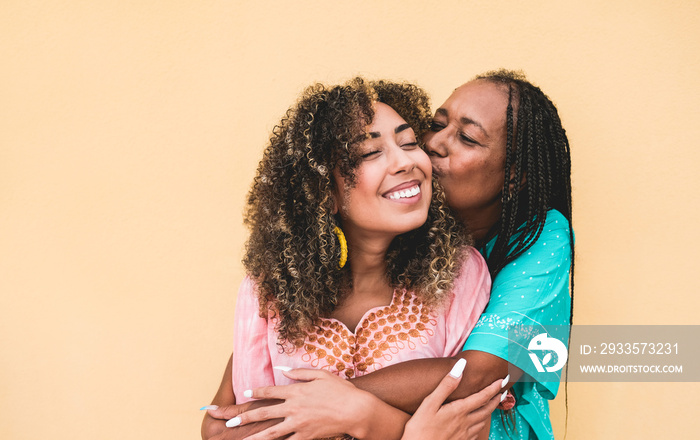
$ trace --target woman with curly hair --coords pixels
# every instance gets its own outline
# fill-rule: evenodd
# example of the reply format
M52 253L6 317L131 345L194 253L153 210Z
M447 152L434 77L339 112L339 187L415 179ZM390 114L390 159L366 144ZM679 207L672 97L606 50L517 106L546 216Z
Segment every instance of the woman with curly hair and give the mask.
M459 87L435 113L430 129L424 139L436 175L443 186L449 204L459 219L469 226L477 246L486 259L494 281L490 302L458 357L468 361L461 382L453 381L449 387L441 386L444 397L456 389L448 399L461 399L444 406L441 410L474 394L496 378L511 373L510 410L493 412L489 429L480 438L554 439L547 400L553 399L558 391L560 371L543 378L525 351L509 353L509 347L518 347L523 341L510 341L514 330L560 331L555 337L566 344L572 316L574 258L571 197L571 165L569 143L556 108L548 96L517 72L500 70L486 73ZM455 359L424 359L398 364L352 380L354 386L371 392L384 401L407 412L413 412L451 367ZM285 395L287 411L304 406L308 415L318 411L318 397L308 392L301 396ZM450 438L445 417L423 418L422 427L427 434L423 438ZM212 414L225 417L246 409L241 407L223 407ZM251 412L242 417L246 423L267 419ZM470 413L450 419L470 427ZM228 403L220 390L215 402ZM225 373L222 388L231 381ZM307 417L305 421L310 424L315 419Z
M235 318L233 366L233 395L237 404L249 401L253 389L273 385L289 385L299 379L320 381L329 396L341 400L347 411L364 414L355 420L325 420L323 430L360 438L400 438L407 415L335 377L352 378L412 359L457 355L489 299L490 279L485 261L470 245L462 224L446 208L444 193L433 179L431 161L416 139L429 129L429 108L427 95L413 85L366 81L357 78L341 86L329 87L318 85L308 88L274 130L249 194L246 221L251 230L244 261L248 275L239 289ZM284 434L285 421L274 428L277 435Z

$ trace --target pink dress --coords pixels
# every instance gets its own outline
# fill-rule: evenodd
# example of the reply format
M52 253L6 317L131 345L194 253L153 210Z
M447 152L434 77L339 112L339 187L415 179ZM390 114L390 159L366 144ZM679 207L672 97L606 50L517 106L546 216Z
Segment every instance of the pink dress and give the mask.
M233 387L237 404L252 400L243 396L243 391L264 386L290 384L294 382L272 367L310 368L327 370L344 378L360 376L389 365L414 359L452 356L460 352L468 336L488 302L491 282L486 263L476 250L468 248L465 260L458 276L455 280L453 292L445 307L428 312L417 297L404 289L396 289L390 305L368 309L353 332L337 319L322 318L318 329L307 336L304 346L291 353L280 352L274 319L261 318L255 284L250 278L246 277L239 288L234 325L233 374Z

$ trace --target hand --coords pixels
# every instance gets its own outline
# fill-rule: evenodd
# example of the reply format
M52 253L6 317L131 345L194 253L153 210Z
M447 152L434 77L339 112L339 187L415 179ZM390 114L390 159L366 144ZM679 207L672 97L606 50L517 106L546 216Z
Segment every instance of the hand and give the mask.
M231 427L227 427L225 423L248 410L281 403L281 401L273 400L261 400L238 405L233 405L217 407L211 404L214 408L208 409L202 428L202 436L203 440L237 440L246 439L250 436L280 422L284 419L274 419L261 422L251 423L245 426Z
M202 408L207 410L202 425L201 432L203 440L210 440L227 430L225 424L229 419L233 418L247 410L250 407L251 403L249 402L244 404L238 405L233 404L220 406L214 405L208 405ZM232 440L237 437L231 437Z
M499 379L476 394L443 405L444 400L459 386L461 376L467 361L461 358L455 365L452 370L440 383L432 393L425 398L418 409L406 425L402 440L417 440L424 439L447 440L456 438L474 440L490 420L491 414L501 400L502 395L501 390L508 381Z
M368 402L374 399L367 393L358 389L347 381L324 370L296 369L282 373L289 378L306 382L289 385L265 387L252 390L252 397L259 399L283 399L283 403L262 408L252 409L237 416L241 425L278 418L285 418L282 422L248 438L250 440L270 440L290 434L289 440L311 439L335 436L345 433L359 437L359 432L351 432L358 429L358 421L367 420L366 412L372 410Z

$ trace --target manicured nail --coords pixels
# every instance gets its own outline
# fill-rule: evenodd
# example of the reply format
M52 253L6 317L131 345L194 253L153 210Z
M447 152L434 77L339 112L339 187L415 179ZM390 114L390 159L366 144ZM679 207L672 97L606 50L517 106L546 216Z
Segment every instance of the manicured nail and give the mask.
M291 367L283 366L276 366L272 368L282 371L287 372L288 372L292 370L292 368Z
M503 380L501 383L501 387L503 388L504 387L509 383L510 375L509 373Z
M225 426L230 428L235 427L241 424L241 418L237 416L237 417L231 419L226 422Z
M501 396L500 398L500 402L503 402L507 396L508 391L504 391ZM228 427L228 422L227 425Z
M252 390L246 390L243 392L243 396L247 398L251 398L253 394Z
M218 406L216 405L206 405L199 409L202 410L207 410L211 409L214 410L218 409Z
M453 377L453 378L457 378L461 377L467 362L466 359L460 358L457 362L453 367L449 373L449 375Z

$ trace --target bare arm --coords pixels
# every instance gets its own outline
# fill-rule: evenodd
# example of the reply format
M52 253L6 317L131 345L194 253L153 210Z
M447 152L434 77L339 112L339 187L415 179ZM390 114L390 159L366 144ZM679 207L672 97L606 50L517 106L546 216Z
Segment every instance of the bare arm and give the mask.
M235 398L231 384L232 356L228 361L220 386L212 401L212 406L217 406L221 407L235 404ZM206 440L222 432L225 428L225 420L213 418L209 413L208 409L202 422L201 431L202 440Z
M220 407L215 410L207 410L202 423L201 430L202 440L239 440L281 422L281 419L270 420L264 422L254 423L244 426L236 428L227 428L225 425L226 421L235 417L249 409L279 403L278 401L262 401L248 404L236 405L233 391L232 380L232 355L228 361L220 386L211 404Z
M358 388L365 386L368 391L393 406L404 403L412 413L424 399L420 394L430 395L454 364L454 359L450 358L416 360L394 365L353 380ZM232 363L231 358L228 363L218 391L212 403L219 406L219 410L209 410L202 423L202 439L229 440L242 439L276 425L281 422L281 418L259 422L253 421L278 416L276 409L270 408L261 412L252 410L259 406L258 402L269 405L280 401L259 401L254 403L249 413L243 413L249 408L234 404L236 400L232 390ZM478 351L470 351L459 354L468 360L466 369L459 386L450 396L448 400L460 399L486 388L483 383L489 384L497 380L502 380L508 373L508 363L498 357ZM357 424L372 428L357 432L359 438L377 433L376 426L384 427L393 431L382 433L381 438L396 438L401 435L402 428L408 417L395 412L368 398L365 403L375 409L368 412L381 422L369 418ZM290 431L273 429L253 438L270 439ZM241 415L242 426L235 428L225 428L226 420ZM512 369L510 385L516 381L521 372L514 374ZM298 402L308 402L308 396L296 395ZM412 399L417 399L418 404L411 406ZM315 410L305 412L316 416ZM305 392L308 388L297 387ZM309 402L313 406L319 402ZM291 394L283 397L292 398ZM297 413L304 415L303 410ZM267 390L275 390L274 386ZM265 397L259 394L255 397ZM303 419L297 422L303 424Z
M346 433L357 439L399 440L403 433L403 427L409 418L407 414L388 405L370 393L358 389L348 381L324 370L304 369L295 369L282 374L298 382L296 384L264 387L252 390L252 397L257 398L283 400L281 404L248 411L240 415L240 422L244 425L252 421L266 420L274 418L284 418L283 422L251 437L250 440L270 440L286 435L291 435L290 440L331 437Z
M470 350L462 352L454 358L419 359L385 367L380 370L351 380L356 387L371 393L390 405L409 413L413 414L425 397L431 393L450 370L454 364L455 359L461 357L468 361L459 387L448 397L447 401L463 398L478 392L496 380L504 378L509 372L509 363L499 357L483 352ZM516 383L522 374L522 371L511 365L510 370L511 375L510 384Z
M267 387L260 391L268 393L260 396L257 390L253 397L265 399L246 404L235 406L235 397L232 390L232 361L230 357L219 388L212 402L219 409L210 409L205 416L202 425L202 439L207 440L239 440L260 432L252 439L272 439L289 435L292 431L285 426L304 427L296 436L300 438L307 436L311 437L331 435L327 432L314 433L312 428L326 430L331 428L331 414L338 419L337 425L349 424L345 429L358 438L399 439L403 431L403 426L408 419L408 415L391 407L370 394L359 390L342 379L326 377L331 375L311 370L300 370L295 377L301 380L310 380L319 374L326 380L317 382L321 391L315 391L317 395L325 395L329 388L328 384L343 385L350 391L345 398L337 399L341 408L332 408L328 401L322 406L331 412L324 417L324 426L305 423L304 416L318 417L317 411L311 410L307 411L297 405L309 400L305 393L315 394L311 383L304 386ZM234 428L225 427L226 420L241 416L241 426ZM293 413L293 418L282 425L283 417L288 417ZM285 403L273 397L282 397L290 402ZM310 402L315 409L318 402ZM348 408L354 408L354 413L348 412ZM356 401L355 405L347 404ZM335 396L342 395L338 391Z
M459 384L462 370L466 361L460 360L455 365L450 372L430 395L424 399L421 405L406 425L402 440L420 440L428 438L434 440L450 440L455 438L473 440L487 438L489 433L488 424L490 420L492 411L505 396L503 391L504 381L499 379L480 392L469 397L444 404L444 399L456 389Z

